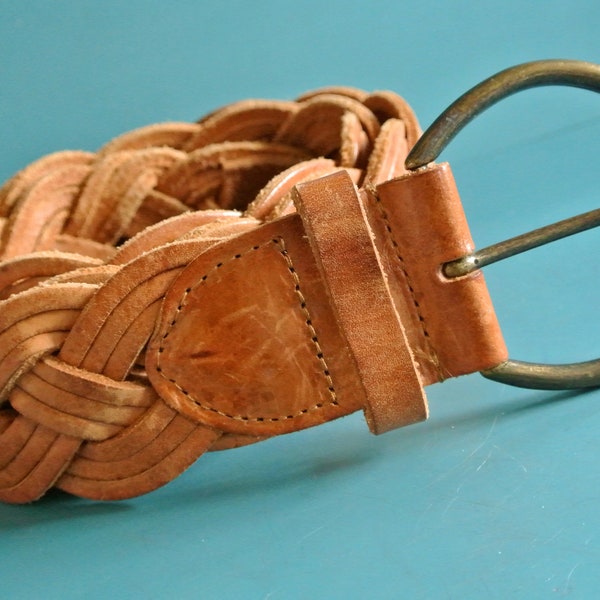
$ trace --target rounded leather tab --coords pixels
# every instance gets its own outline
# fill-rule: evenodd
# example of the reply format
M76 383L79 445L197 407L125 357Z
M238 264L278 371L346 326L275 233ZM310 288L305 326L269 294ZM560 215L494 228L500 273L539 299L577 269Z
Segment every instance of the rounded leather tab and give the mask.
M152 383L169 405L197 421L230 432L261 436L278 434L311 426L358 409L362 397L360 385L353 374L354 370L338 332L309 247L304 239L299 217L293 215L222 244L198 257L179 277L165 299L160 327L149 347L147 367Z

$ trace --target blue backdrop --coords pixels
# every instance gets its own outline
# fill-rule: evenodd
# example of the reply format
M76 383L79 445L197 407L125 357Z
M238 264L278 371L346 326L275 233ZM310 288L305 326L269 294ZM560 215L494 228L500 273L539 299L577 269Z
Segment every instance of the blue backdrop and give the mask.
M361 415L243 449L206 456L175 482L148 496L120 503L95 503L55 494L31 506L0 506L0 588L4 598L194 598L213 599L400 598L595 598L600 582L600 437L600 392L554 393L508 388L473 375L429 388L431 420L378 438L370 435ZM333 84L398 91L412 104L424 127L453 99L480 80L514 63L543 58L574 58L600 62L600 4L594 1L421 2L373 1L221 2L5 1L0 4L0 180L47 152L68 148L94 149L121 132L161 120L193 120L221 104L249 97L291 98L308 89ZM478 118L442 155L452 163L475 239L480 246L598 206L600 98L582 90L543 88L515 96ZM485 272L511 353L518 358L559 362L592 358L599 346L598 233L591 232L490 268Z

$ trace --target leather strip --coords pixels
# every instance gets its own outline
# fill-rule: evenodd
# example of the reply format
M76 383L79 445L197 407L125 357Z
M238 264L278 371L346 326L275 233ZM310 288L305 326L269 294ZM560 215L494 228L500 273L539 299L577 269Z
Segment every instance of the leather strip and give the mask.
M341 172L297 187L296 204L302 219L338 322L341 326L357 367L357 374L365 390L365 414L371 430L378 433L425 419L427 415L426 400L415 362L401 321L394 305L372 241L373 234L368 227L356 188L347 173Z
M375 242L383 258L384 269L398 310L417 361L424 385L491 367L506 361L508 354L482 273L478 271L467 276L450 280L443 276L441 267L444 263L473 251L474 247L451 170L448 163L430 165L423 169L380 184L376 190L366 190L364 196L368 219L375 232Z

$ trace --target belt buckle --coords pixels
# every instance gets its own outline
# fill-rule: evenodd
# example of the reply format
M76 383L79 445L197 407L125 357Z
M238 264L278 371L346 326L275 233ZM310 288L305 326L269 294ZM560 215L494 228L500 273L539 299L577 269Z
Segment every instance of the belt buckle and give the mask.
M529 88L552 85L569 86L600 92L600 65L581 61L565 60L542 60L525 63L506 69L480 83L461 96L440 114L415 145L405 161L407 169L415 171L433 161L459 132L465 126L479 114L508 96ZM495 262L600 225L600 209L596 209L531 231L492 245L446 263L442 267L443 274L450 279L463 276ZM600 385L600 358L588 361L564 364L534 363L511 359L493 368L480 372L485 378L519 387L554 390L588 388Z

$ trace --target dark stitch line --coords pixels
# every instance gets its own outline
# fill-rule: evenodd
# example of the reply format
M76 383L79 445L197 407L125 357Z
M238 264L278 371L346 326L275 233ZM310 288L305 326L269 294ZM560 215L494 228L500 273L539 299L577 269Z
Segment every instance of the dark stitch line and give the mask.
M435 359L437 359L437 354L431 343L430 335L426 326L425 320L420 310L420 305L415 296L415 292L412 281L407 269L404 259L400 253L400 248L394 237L392 228L386 212L382 206L378 195L374 194L376 204L385 223L386 229L388 233L388 237L394 248L396 256L400 263L401 269L405 277L408 288L413 302L420 326L423 335L427 344Z
M338 406L337 396L333 384L328 365L324 358L324 354L320 346L316 332L312 323L312 319L307 307L306 300L300 289L300 281L292 262L286 249L283 239L273 240L280 248L280 252L288 265L288 269L292 276L295 282L295 291L300 301L300 306L306 317L305 323L312 335L311 339L317 351L316 356L322 366L323 373L326 379L331 397L331 405ZM318 403L314 408L321 408Z
M222 267L225 263L220 261L207 274L203 275L195 286L186 288L177 306L175 315L161 339L161 344L158 349L156 372L160 374L163 378L171 383L182 393L203 409L234 420L264 422L277 422L281 420L290 420L316 410L323 408L323 403L318 403L311 407L302 409L298 413L279 417L257 417L253 418L243 415L232 415L209 406L205 406L180 386L175 379L167 377L163 372L160 363L160 355L165 351L162 343L168 336L171 330L175 326L180 315L186 304L187 296L197 287L208 278L210 273ZM339 405L329 368L326 362L315 331L310 314L307 308L305 299L301 291L299 279L288 252L285 248L283 238L278 238L262 245L255 245L245 252L236 254L226 262L236 260L270 243L277 245L280 253L286 262L288 269L295 283L294 290L300 301L300 307L306 317L305 322L311 335L311 339L317 351L316 356L323 368L323 373L328 385L328 390L331 397L330 405L335 406Z

